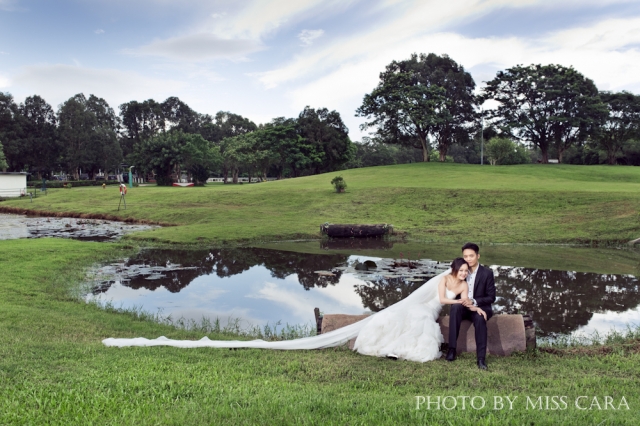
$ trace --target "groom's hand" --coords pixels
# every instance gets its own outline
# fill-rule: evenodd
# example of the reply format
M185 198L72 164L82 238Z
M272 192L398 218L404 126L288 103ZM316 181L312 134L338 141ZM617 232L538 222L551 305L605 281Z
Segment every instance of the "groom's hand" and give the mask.
M468 308L468 307L473 306L473 301L471 299L467 298L468 299L462 299L461 301L462 305Z

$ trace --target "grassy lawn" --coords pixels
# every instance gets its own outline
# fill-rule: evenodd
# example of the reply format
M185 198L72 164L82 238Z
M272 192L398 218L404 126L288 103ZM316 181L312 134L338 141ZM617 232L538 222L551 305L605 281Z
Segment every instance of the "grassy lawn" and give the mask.
M116 244L92 243L54 239L0 241L0 424L458 424L481 425L504 424L636 424L640 411L640 336L608 342L606 346L533 352L500 358L489 356L489 372L478 371L473 354L465 354L453 365L440 360L423 364L365 357L342 348L314 351L280 351L153 348L105 348L100 341L107 337L158 337L200 339L203 331L186 331L153 322L147 317L97 308L74 298L88 266L132 253L131 245L164 243L211 244L317 238L319 225L325 222L390 223L411 242L377 254L394 257L404 250L442 261L458 254L460 241L484 241L483 261L520 266L569 269L590 272L637 274L639 254L629 250L504 245L487 243L593 243L604 246L640 237L640 168L627 167L542 165L498 167L445 164L414 164L363 169L254 185L215 185L199 188L140 187L128 191L128 210L117 212L118 194L115 188L83 187L50 191L48 196L2 202L1 207L107 215L179 225L133 235L131 240ZM416 396L459 397L456 409L416 408ZM487 404L481 409L461 408L461 396L483 397ZM345 194L333 193L329 180L340 173L349 185ZM512 408L494 409L494 397L517 397ZM565 397L568 406L546 405L545 396ZM317 241L303 246L304 251L321 252ZM527 398L543 397L541 406L527 406ZM231 339L232 335L207 333L210 339ZM284 242L268 245L285 250L294 248ZM583 411L574 405L578 396L588 396L580 400ZM613 408L605 405L605 397L613 398Z
M468 240L499 243L575 243L616 244L640 237L640 168L628 167L550 165L529 165L500 167L430 163L358 169L302 178L248 185L214 185L198 188L148 187L132 188L127 195L128 210L117 212L119 197L115 188L84 187L51 190L49 195L35 199L32 203L25 199L3 202L2 206L53 212L69 212L105 215L181 225L176 227L167 227L133 237L149 241L173 243L219 243L245 241L268 241L298 238L318 238L321 223L391 223L400 234L414 240L441 242L459 242ZM329 180L340 173L349 184L345 194L333 193Z
M436 424L637 424L640 401L640 340L626 340L608 347L554 354L541 352L502 358L489 357L490 372L480 372L475 366L473 356L467 354L453 364L440 361L425 363L397 362L362 356L343 349L283 352L276 351L155 348L106 348L99 342L103 337L164 336L175 338L201 338L202 333L182 331L124 314L105 311L69 298L69 292L83 276L83 266L130 251L120 245L47 239L0 241L0 258L4 262L0 282L0 424ZM416 408L416 396L478 396L487 401L483 409L461 409L461 398L455 410ZM566 396L567 409L546 409L545 396ZM517 397L512 409L493 410L495 396ZM543 395L542 407L527 408L526 397L534 400ZM589 396L578 402L592 409L580 410L573 405L577 396ZM604 408L605 395L613 398L615 410ZM597 396L602 409L590 405ZM213 340L231 336L209 334ZM630 409L619 406L623 396Z

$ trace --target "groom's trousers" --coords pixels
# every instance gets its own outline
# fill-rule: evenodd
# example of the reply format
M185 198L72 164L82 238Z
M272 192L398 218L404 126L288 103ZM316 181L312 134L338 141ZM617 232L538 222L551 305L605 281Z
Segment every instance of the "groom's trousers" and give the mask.
M461 324L463 320L469 320L474 324L475 332L475 337L477 352L477 358L486 358L487 338L487 326L484 317L476 312L472 312L461 304L451 305L450 313L449 336L449 348L456 348ZM487 320L493 315L491 308L483 308L487 315Z

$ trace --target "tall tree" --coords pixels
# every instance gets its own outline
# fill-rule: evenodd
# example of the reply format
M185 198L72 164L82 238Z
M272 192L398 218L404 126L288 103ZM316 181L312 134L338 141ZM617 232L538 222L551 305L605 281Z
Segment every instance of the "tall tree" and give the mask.
M348 134L348 129L342 120L339 113L335 111L329 111L326 107L316 110L307 106L300 114L297 120L297 125L300 134L305 140L307 144L311 144L314 148L314 152L323 155L318 155L318 161L313 161L312 167L315 167L315 173L327 172L338 170L354 156L356 148L352 143Z
M167 129L179 130L185 133L196 133L199 131L200 123L200 115L177 97L168 97L161 105L161 107Z
M21 146L20 135L22 131L20 124L20 118L19 107L15 102L11 94L0 92L0 139L4 146L4 151L8 165L8 169L12 171L20 171L24 169L24 165Z
M449 145L454 142L459 133L473 118L473 97L472 92L475 85L469 73L447 56L412 54L409 60L391 62L380 75L380 84L369 94L365 95L362 105L357 109L356 115L371 119L360 127L364 130L375 126L378 137L388 143L395 143L423 149L423 161L429 161L430 136L435 139L443 160L446 155L446 151Z
M0 170L3 170L1 171L6 172L8 165L4 152L4 147L1 141L0 142Z
M615 164L617 155L622 149L626 141L640 136L640 96L625 91L616 93L606 92L600 92L600 97L607 108L608 112L607 117L604 121L597 134L595 139L600 147L607 152L607 158L608 164Z
M121 161L121 152L117 143L117 133L118 121L113 110L108 105L104 99L91 95L88 100L82 93L71 98L61 105L58 114L59 126L58 130L59 138L63 147L63 158L68 170L78 180L81 168L88 173L93 175L100 169L104 170L112 168Z
M599 98L597 89L594 83L572 68L568 68L558 65L531 65L526 67L518 65L505 71L500 71L494 79L488 82L481 100L496 100L499 104L497 108L485 112L505 134L517 139L528 142L540 149L543 163L548 163L549 148L555 145L561 162L563 152L574 144L583 142L595 129L603 117L604 107Z
M159 134L154 137L143 140L135 146L135 152L130 156L136 168L144 173L154 173L158 185L171 185L174 181L174 175L179 178L182 171L188 172L197 183L204 183L210 171L220 160L218 147L207 141L197 134L188 134L178 130Z
M132 101L119 106L120 111L121 123L124 130L122 135L121 142L122 153L125 157L132 153L136 144L140 142L156 135L165 130L165 121L163 109L161 104L152 99L142 102Z
M45 176L59 165L60 148L56 136L56 117L53 108L40 96L35 95L27 98L19 107L20 114L22 119L21 134L22 157L25 164L31 173L36 173L40 179L44 173Z

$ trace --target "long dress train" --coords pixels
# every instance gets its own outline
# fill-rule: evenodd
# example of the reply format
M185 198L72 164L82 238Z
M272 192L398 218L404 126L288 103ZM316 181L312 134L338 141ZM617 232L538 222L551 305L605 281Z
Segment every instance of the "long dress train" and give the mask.
M436 320L441 309L438 296L438 282L451 271L445 271L425 283L417 290L401 301L354 324L320 335L285 341L265 341L260 339L249 341L215 341L205 337L199 340L172 340L162 336L156 339L136 338L107 338L102 341L104 345L120 347L131 346L170 346L182 348L199 348L203 347L224 348L256 348L282 350L304 350L325 348L339 346L357 336L354 349L365 355L384 356L393 353L404 359L423 362L440 357L439 347L443 339Z

